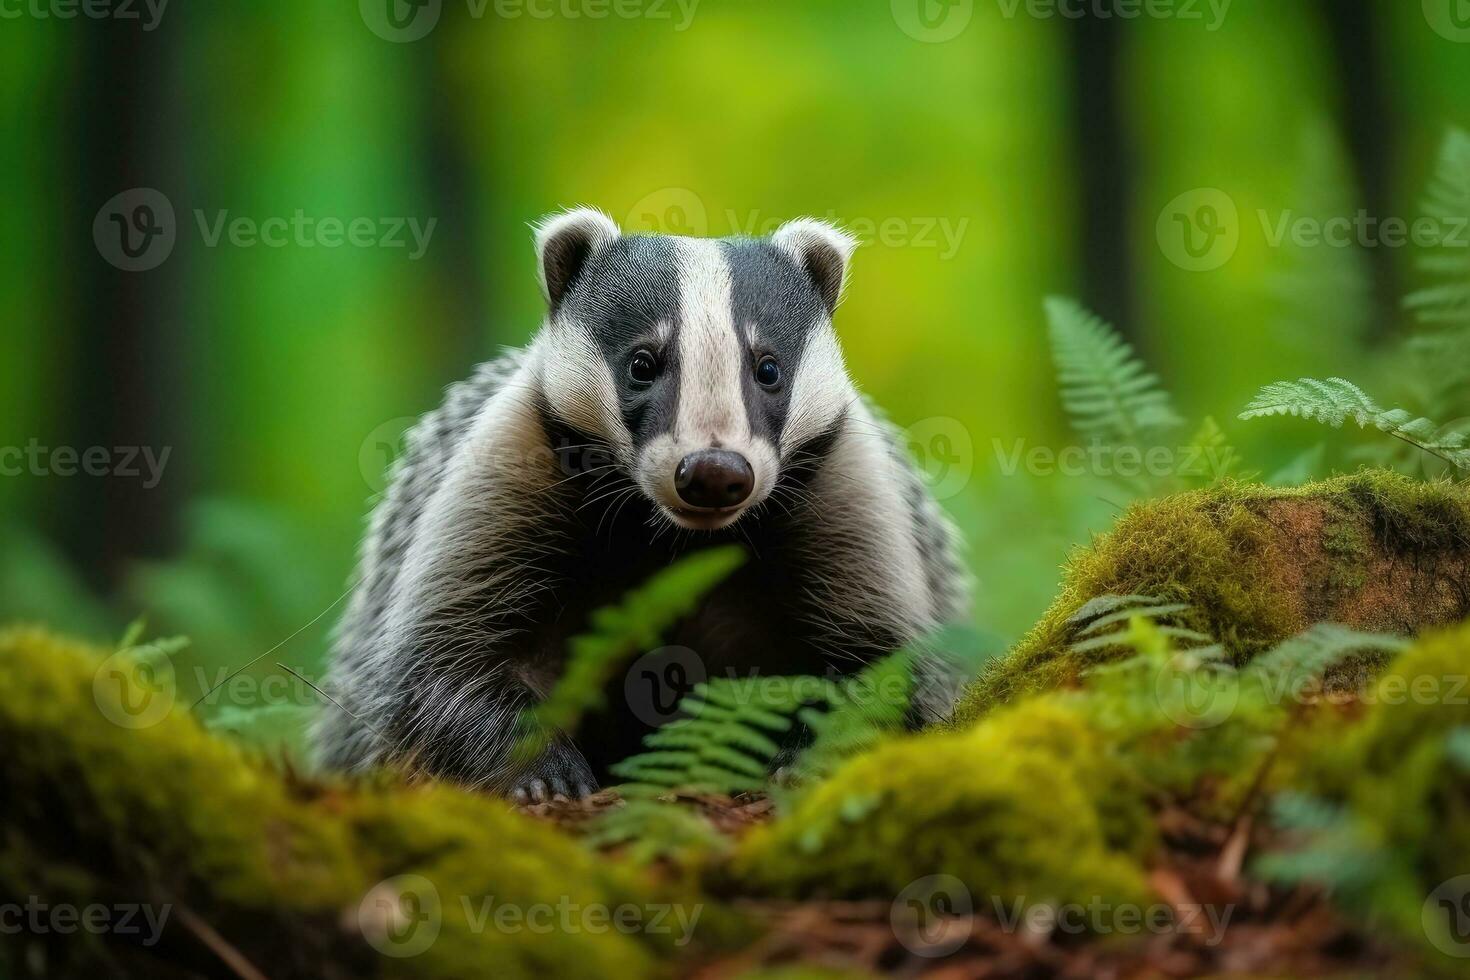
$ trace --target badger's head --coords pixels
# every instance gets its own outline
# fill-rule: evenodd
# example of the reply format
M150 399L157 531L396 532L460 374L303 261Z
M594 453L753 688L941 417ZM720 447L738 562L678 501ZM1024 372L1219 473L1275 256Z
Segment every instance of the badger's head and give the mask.
M800 465L804 448L835 431L853 395L830 318L841 296L854 239L822 222L805 218L785 224L768 239L707 240L667 236L626 235L601 211L580 209L548 218L536 231L537 256L550 315L539 339L544 393L551 412L573 429L610 446L619 466L658 510L684 529L714 530L731 524L768 497L787 466Z

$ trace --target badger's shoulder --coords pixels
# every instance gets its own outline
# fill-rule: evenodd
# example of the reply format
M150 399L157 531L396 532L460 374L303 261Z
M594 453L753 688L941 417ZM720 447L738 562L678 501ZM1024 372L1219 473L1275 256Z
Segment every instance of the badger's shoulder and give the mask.
M869 399L853 399L810 483L809 514L802 519L800 531L813 582L812 596L827 623L846 623L860 634L839 637L848 642L886 640L904 643L929 630L964 616L969 584L959 558L959 536L927 488L912 461L902 434Z
M525 349L511 349L479 366L470 377L449 387L441 404L423 416L404 433L402 450L390 468L386 490L371 512L368 532L364 537L358 571L359 586L352 610L343 625L344 633L371 629L418 530L426 506L484 406L521 373L530 356Z

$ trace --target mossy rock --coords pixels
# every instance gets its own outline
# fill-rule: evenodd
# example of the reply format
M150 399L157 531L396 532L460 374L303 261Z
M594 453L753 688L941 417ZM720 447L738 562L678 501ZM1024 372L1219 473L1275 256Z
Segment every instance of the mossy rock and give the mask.
M1292 489L1235 483L1134 505L1121 517L1115 528L1072 556L1065 571L1062 591L1043 618L1008 655L993 663L969 689L955 712L955 725L964 726L996 706L1029 693L1075 684L1081 671L1119 653L1116 648L1079 653L1070 649L1081 625L1075 617L1089 600L1106 595L1142 595L1190 605L1177 624L1213 636L1239 663L1318 622L1337 622L1366 630L1415 634L1426 628L1456 623L1470 616L1470 490L1458 483L1417 481L1391 472L1370 470Z
M0 892L54 903L135 902L171 908L158 945L132 948L122 936L41 935L7 949L46 974L79 975L90 967L126 967L159 976L221 973L234 955L270 975L463 977L640 976L655 974L685 936L674 914L667 915L668 931L623 931L581 910L633 908L649 922L656 906L674 905L718 932L733 920L692 893L677 897L641 874L588 850L550 826L511 811L503 801L442 786L318 784L302 780L205 731L179 706L154 719L119 711L137 708L144 693L129 681L134 664L102 659L105 653L32 629L0 631L0 742L8 756L0 772L0 799L7 800L0 846ZM531 918L494 918L506 906L530 915L574 916L575 928L540 929Z
M1096 733L1081 716L1058 702L1042 699L1009 709L965 732L936 732L888 742L852 760L802 798L788 815L752 832L741 844L731 871L741 885L788 897L895 898L919 880L941 873L961 879L978 908L991 896L1032 905L1144 902L1149 892L1141 867L1156 838L1140 793L1124 769L1107 755Z

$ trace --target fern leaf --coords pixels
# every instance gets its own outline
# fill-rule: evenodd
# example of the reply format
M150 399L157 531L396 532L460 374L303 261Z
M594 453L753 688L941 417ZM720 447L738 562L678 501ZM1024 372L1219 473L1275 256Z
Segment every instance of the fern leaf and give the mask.
M1438 158L1435 176L1431 183L1422 206L1423 215L1436 221L1448 236L1458 231L1460 239L1455 248L1446 246L1425 255L1417 261L1421 270L1438 279L1448 279L1407 296L1404 305L1414 313L1420 323L1437 327L1470 327L1470 249L1466 249L1465 222L1470 213L1470 133L1453 127L1447 135Z
M1461 469L1470 469L1470 441L1464 433L1434 423L1398 408L1385 410L1357 386L1341 378L1322 380L1304 378L1294 382L1278 382L1264 387L1239 416L1242 420L1281 415L1291 415L1339 427L1350 418L1362 428L1373 427L1439 458Z
M1157 376L1149 372L1133 350L1108 324L1074 301L1051 296L1045 303L1051 347L1063 404L1073 427L1082 435L1110 445L1137 444L1148 436L1178 426L1181 422Z
M1402 650L1407 644L1403 638L1395 635L1363 632L1334 623L1321 623L1279 644L1269 651L1254 657L1246 672L1248 677L1268 682L1279 690L1282 684L1323 677L1332 669L1358 656L1369 655L1377 661Z

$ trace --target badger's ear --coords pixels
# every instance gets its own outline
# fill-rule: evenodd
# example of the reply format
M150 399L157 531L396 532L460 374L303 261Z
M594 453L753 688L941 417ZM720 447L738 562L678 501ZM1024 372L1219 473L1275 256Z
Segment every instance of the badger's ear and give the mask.
M799 218L782 225L772 236L772 243L787 253L812 281L830 313L834 310L840 299L844 288L849 261L858 243L852 236L826 222L809 218Z
M594 208L582 207L570 211L548 216L535 226L535 243L539 274L544 294L551 307L555 308L582 273L588 260L620 237L621 231L615 222L604 213Z

